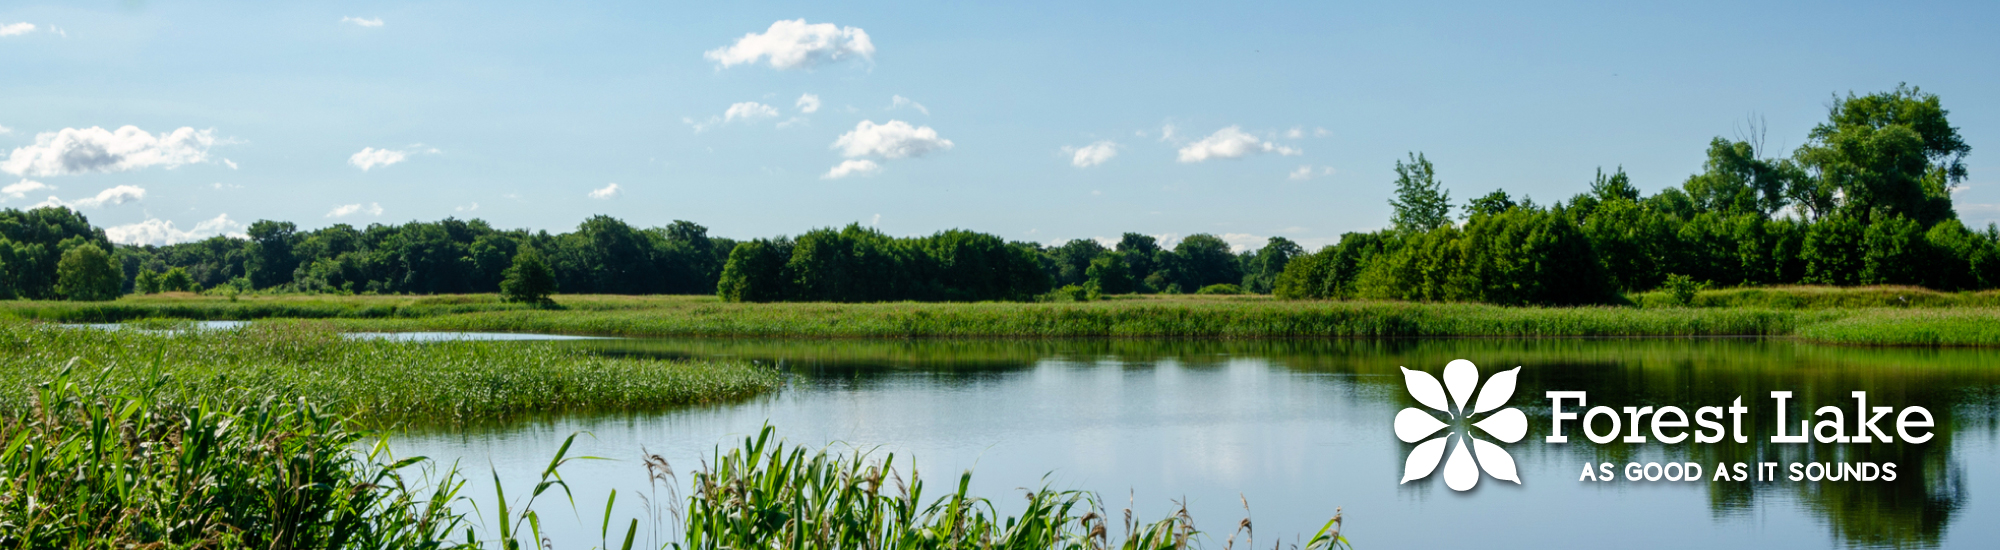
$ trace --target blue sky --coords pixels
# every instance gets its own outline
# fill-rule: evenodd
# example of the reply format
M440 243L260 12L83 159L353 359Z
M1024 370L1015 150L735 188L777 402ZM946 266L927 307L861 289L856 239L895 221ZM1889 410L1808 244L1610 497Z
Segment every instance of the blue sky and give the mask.
M14 2L0 8L0 175L9 190L0 208L69 203L124 240L160 242L233 232L254 219L292 220L304 227L478 217L504 228L568 230L590 214L608 214L646 227L686 218L738 239L858 222L901 236L959 227L1044 243L1134 232L1178 236L1207 231L1246 246L1277 234L1314 246L1387 224L1393 163L1409 151L1425 152L1458 202L1500 188L1547 203L1581 192L1597 167L1623 166L1650 193L1697 172L1710 137L1742 135L1751 116L1763 118L1772 152L1797 148L1834 93L1881 91L1905 81L1940 95L1973 150L1969 187L1956 196L1961 218L1981 225L2000 218L2000 180L1985 159L1999 155L2000 75L1980 67L2000 56L1993 3L1754 4L1728 2L1633 6L1583 2L1504 6L1481 3L1081 3L473 2Z

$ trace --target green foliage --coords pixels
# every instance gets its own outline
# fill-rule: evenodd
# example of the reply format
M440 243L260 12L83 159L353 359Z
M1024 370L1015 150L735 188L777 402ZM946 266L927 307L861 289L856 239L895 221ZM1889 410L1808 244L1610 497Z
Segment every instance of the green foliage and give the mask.
M1968 177L1963 159L1971 150L1948 120L1938 96L1901 84L1894 91L1840 98L1829 108L1828 121L1813 128L1808 143L1795 153L1799 163L1818 176L1795 194L1811 210L1833 207L1870 224L1877 215L1903 215L1926 227L1952 217L1950 189ZM1824 197L1826 204L1812 204ZM1833 197L1840 197L1835 207Z
M1697 294L1708 287L1709 282L1703 281L1698 282L1689 276L1678 274L1669 274L1662 289L1669 297L1676 306L1686 307L1692 305Z
M294 253L294 247L300 237L296 225L290 222L278 222L260 219L248 228L249 240L245 265L245 273L254 288L262 289L292 282L294 272L300 263Z
M551 297L559 288L553 272L540 252L532 247L520 247L510 266L504 272L504 278L501 284L501 294L506 301L530 304L545 307L555 305Z
M135 278L135 291L144 294L154 294L160 292L160 274L149 269L141 271Z
M1296 243L1283 237L1270 237L1263 248L1245 255L1242 262L1244 274L1242 287L1249 292L1259 294L1269 294L1273 292L1277 281L1292 260L1305 255L1304 249Z
M186 269L182 267L174 267L160 276L158 283L159 292L175 292L198 291L199 289Z
M1137 282L1133 277L1125 259L1127 255L1117 252L1108 252L1092 260L1087 272L1089 288L1101 294L1127 294L1137 291Z
M1239 295L1244 294L1244 291L1239 285L1223 283L1205 286L1197 290L1196 295Z
M1195 289L1217 284L1235 284L1241 282L1243 275L1240 263L1228 244L1220 238L1210 234L1198 233L1185 238L1178 243L1170 256L1175 264L1171 267L1176 273L1174 279L1183 289Z
M1427 232L1451 223L1449 193L1442 189L1442 184L1436 178L1434 166L1422 154L1412 153L1408 164L1397 160L1395 170L1397 174L1395 196L1389 203L1394 209L1391 222L1398 230L1410 232Z
M1883 284L1906 285L1919 283L1929 256L1923 230L1915 222L1901 216L1878 217L1864 232L1863 243L1863 268L1861 274L1862 284Z
M1468 219L1475 216L1484 215L1494 215L1519 206L1505 190L1495 190L1487 195L1470 200L1464 209L1464 216Z
M1050 281L1038 265L1037 254L1029 245L1011 244L989 234L952 230L921 238L897 239L854 223L843 230L819 229L793 239L747 243L732 255L721 276L719 295L730 301L798 301L865 302L907 300L944 301L1028 300L1046 291Z
M1804 282L1842 286L1858 284L1864 267L1863 251L1865 228L1856 218L1841 214L1835 214L1821 219L1808 230L1802 245L1801 253L1806 265Z
M416 460L393 461L381 440L368 447L365 436L315 407L292 400L268 399L252 403L224 404L207 397L185 404L160 403L149 395L91 384L65 368L55 379L36 385L36 406L0 424L0 441L12 442L0 459L0 518L0 546L12 548L178 548L429 549L453 547L447 540L464 521L447 506L460 486L445 482L423 490L404 483ZM164 377L150 384L172 384Z
M95 244L85 243L74 246L64 253L58 265L58 291L65 299L77 301L103 301L114 300L119 296L122 285L122 277L119 269L109 254Z
M1757 158L1755 146L1748 142L1733 142L1717 137L1711 141L1702 173L1691 177L1682 185L1699 210L1731 216L1741 214L1772 215L1786 204L1786 190L1792 186L1792 180L1805 174L1792 162Z

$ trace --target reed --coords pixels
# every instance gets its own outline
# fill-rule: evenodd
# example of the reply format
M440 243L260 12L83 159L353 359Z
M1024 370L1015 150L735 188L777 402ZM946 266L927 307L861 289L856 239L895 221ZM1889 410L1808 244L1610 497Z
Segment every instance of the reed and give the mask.
M692 359L672 360L601 356L585 350L542 342L403 342L347 338L321 323L265 321L237 329L160 331L83 329L0 321L0 411L15 415L30 408L33 384L46 380L49 365L60 365L75 357L105 389L147 393L165 404L192 404L207 399L229 406L304 398L334 414L349 415L368 424L398 423L416 427L496 422L526 415L587 412L640 412L690 404L738 399L774 389L784 381L774 368L745 361Z

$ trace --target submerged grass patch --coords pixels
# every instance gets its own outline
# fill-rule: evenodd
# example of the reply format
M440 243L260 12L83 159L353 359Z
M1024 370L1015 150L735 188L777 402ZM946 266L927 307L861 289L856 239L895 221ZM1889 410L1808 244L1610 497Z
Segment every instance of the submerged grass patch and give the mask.
M304 398L336 414L351 415L368 422L400 422L415 425L482 423L527 414L600 411L636 411L739 398L774 389L783 379L773 368L728 360L661 360L599 356L584 350L538 342L402 342L348 339L319 322L259 322L240 329L161 332L73 328L0 321L0 410L16 413L28 409L33 385L49 379L52 367L79 358L78 374L100 388L151 395L163 403L194 403L207 396L226 406Z

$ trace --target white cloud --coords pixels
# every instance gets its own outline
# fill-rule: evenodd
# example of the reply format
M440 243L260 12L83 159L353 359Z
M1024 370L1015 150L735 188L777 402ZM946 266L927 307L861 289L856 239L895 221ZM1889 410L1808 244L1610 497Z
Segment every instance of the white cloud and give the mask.
M0 195L4 195L5 198L0 200L25 198L28 193L34 193L44 191L54 190L56 187L40 182L23 179L20 182L8 185L0 189Z
M1113 158L1117 155L1119 147L1117 143L1107 140L1103 140L1081 147L1064 146L1063 151L1067 153L1073 153L1071 161L1073 166L1083 168L1101 164Z
M216 190L233 189L240 189L244 187L243 185L227 184L219 182L211 183L211 187Z
M14 149L6 160L0 160L0 170L20 176L68 175L95 172L117 172L153 166L163 166L170 169L186 164L206 162L208 149L216 142L212 130L196 130L187 126L155 136L129 124L112 132L99 127L81 128L66 128L57 132L45 132L37 135L35 144Z
M1334 174L1335 170L1331 167L1321 167L1317 169L1310 165L1302 165L1288 174L1289 179L1301 181L1310 179L1316 176L1329 176Z
M1326 137L1332 133L1326 129L1322 127L1316 127L1313 133L1314 137Z
M787 120L777 123L775 127L782 129L802 125L807 125L811 122L807 119L802 117L793 117Z
M605 187L596 189L588 193L589 197L595 199L609 199L622 195L623 189L616 183L610 183Z
M12 133L12 129L7 127L3 125L0 125L0 134L8 134Z
M822 103L819 97L814 94L806 93L799 97L794 105L803 113L809 114L814 113L821 108Z
M229 159L226 158L221 161L228 167L233 170L237 170L239 168L238 164Z
M871 227L879 226L879 223L881 219L881 215L878 213L874 214L870 224Z
M336 206L324 217L335 218L347 217L351 215L363 213L373 216L381 216L385 210L377 203L370 203L364 207L361 203Z
M1219 237L1230 245L1233 252L1241 253L1247 251L1261 249L1268 241L1267 237L1240 233L1225 233Z
M165 245L200 240L219 235L243 238L245 224L229 219L226 213L214 218L197 223L192 230L182 231L176 228L173 222L154 218L138 223L104 228L107 238L114 243L140 245Z
M386 167L406 160L407 154L401 151L385 149L377 149L370 147L364 147L364 149L350 156L349 163L361 169L365 172L375 167Z
M847 160L832 168L820 177L824 179L839 179L854 175L872 175L880 172L881 168L879 164L871 160Z
M1297 139L1305 137L1305 133L1302 127L1296 126L1289 130L1284 134L1287 139Z
M476 211L481 207L476 201L467 206L462 206L454 207L454 211L459 212L467 212Z
M97 196L77 200L73 204L77 206L94 208L109 205L121 205L127 202L142 200L146 194L146 190L137 186L125 185L120 185L101 191Z
M926 116L930 114L925 106L910 99L899 95L894 95L892 98L892 103L889 109L894 109L906 106L914 108Z
M753 120L759 118L767 118L779 116L779 112L773 107L755 102L740 102L731 105L724 113L724 122L739 120Z
M358 26L371 28L376 27L380 27L384 25L383 19L378 18L344 17L339 21L342 23L350 23Z
M729 46L705 52L704 57L718 63L720 69L740 64L753 64L767 56L771 67L778 69L808 68L853 57L871 60L875 49L866 32L856 27L840 27L831 23L807 24L804 19L776 21L763 33L748 33Z
M1231 126L1217 131L1203 139L1179 149L1178 154L1179 161L1185 163L1202 162L1211 159L1234 159L1257 153L1272 152L1287 156L1297 155L1303 153L1298 149L1275 144L1258 138L1242 131L1239 126Z
M1161 134L1159 140L1163 142L1172 140L1176 135L1176 127L1171 124L1164 124L1161 130Z
M0 25L0 37L23 35L35 30L36 26L30 23L24 22Z
M851 158L867 156L876 156L886 159L917 157L936 151L950 150L954 145L952 141L940 138L935 130L927 126L915 127L897 119L880 125L864 119L855 129L840 136L831 146L841 150L843 156Z

